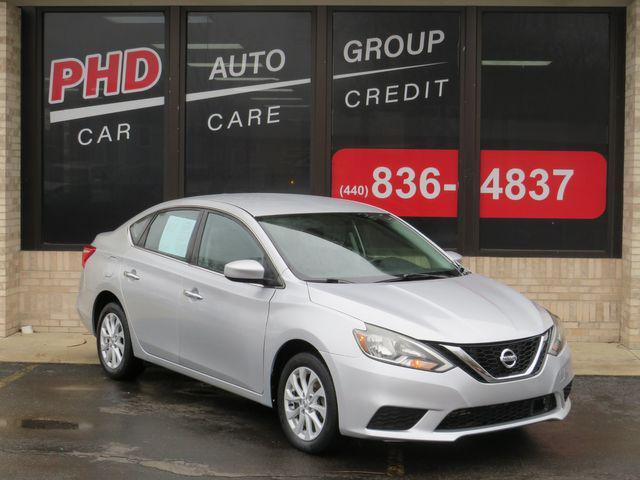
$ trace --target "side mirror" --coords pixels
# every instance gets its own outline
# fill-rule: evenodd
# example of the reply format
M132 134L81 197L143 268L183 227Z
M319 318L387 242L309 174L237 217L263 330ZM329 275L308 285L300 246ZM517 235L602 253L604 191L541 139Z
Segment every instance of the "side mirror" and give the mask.
M260 263L255 260L248 259L246 260L238 260L227 263L224 268L224 273L225 277L232 281L248 283L254 283L265 284L265 269Z
M459 264L463 257L462 255L454 251L445 251L446 255L453 261Z

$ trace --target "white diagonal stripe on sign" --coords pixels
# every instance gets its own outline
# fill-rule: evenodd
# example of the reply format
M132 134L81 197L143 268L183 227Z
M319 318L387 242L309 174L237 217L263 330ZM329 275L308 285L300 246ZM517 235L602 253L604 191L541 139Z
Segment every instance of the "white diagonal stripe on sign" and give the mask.
M119 102L99 105L59 110L50 112L50 123L55 123L72 120L98 116L115 113L141 109L164 105L164 97L154 97L152 98Z
M310 78L301 79L288 81L275 82L222 89L192 93L186 94L186 101L188 102L208 99L235 95L239 94L270 90L273 89L312 83Z
M147 108L162 105L164 104L164 97L153 97L155 98L112 103L108 104L84 107L53 111L50 114L50 123L54 123L121 112ZM264 91L311 83L311 78L305 78L290 81L272 82L262 84L228 88L187 94L185 99L188 102L253 92Z
M333 76L334 80L375 74L388 72L395 71L420 68L424 67L442 65L448 62L436 62L434 63L430 63L417 65L398 67L394 67L385 69L381 69L349 73L341 74L337 74Z

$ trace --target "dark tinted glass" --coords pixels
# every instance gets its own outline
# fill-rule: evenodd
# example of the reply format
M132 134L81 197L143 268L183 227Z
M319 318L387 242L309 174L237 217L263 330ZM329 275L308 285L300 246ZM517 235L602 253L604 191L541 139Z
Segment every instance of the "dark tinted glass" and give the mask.
M150 227L145 243L145 248L181 259L185 259L188 253L189 245L197 223L199 212L192 210L177 210L163 212L157 215Z
M304 193L309 191L311 73L312 59L310 25L310 12L226 12L188 14L187 50L186 165L185 191L187 195L247 191Z
M262 250L253 236L243 227L235 221L225 216L214 214L208 214L198 256L198 265L220 273L224 273L224 267L227 263L238 260L256 260L267 269L267 263Z
M607 246L607 224L610 213L606 204L606 180L609 155L609 112L610 64L609 17L608 13L530 12L511 13L491 12L482 15L481 114L481 147L483 151L483 184L491 172L497 171L496 182L487 181L487 192L481 193L480 248L559 250L605 250ZM567 202L573 202L573 207L566 209ZM511 188L507 174L511 170ZM566 176L564 192L560 189ZM508 187L512 199L506 196Z
M333 18L332 144L333 158L333 195L371 203L403 216L434 240L446 246L455 246L457 242L457 178L459 135L459 57L460 15L455 12L419 11L393 12L360 12L335 12ZM446 175L450 186L435 195L431 189L425 198L420 188L420 175L429 167L437 167L440 180ZM392 187L388 196L376 196L373 187L376 166L389 168ZM360 185L368 186L366 195L362 189L343 195L343 187L354 184L352 170L369 168ZM389 157L373 148L391 151ZM428 206L438 201L443 202L434 207Z
M162 200L164 150L164 101L165 85L162 65L165 61L164 39L165 27L163 13L60 13L44 14L43 63L44 78L43 163L42 235L45 244L88 243L97 233L113 229L138 212Z

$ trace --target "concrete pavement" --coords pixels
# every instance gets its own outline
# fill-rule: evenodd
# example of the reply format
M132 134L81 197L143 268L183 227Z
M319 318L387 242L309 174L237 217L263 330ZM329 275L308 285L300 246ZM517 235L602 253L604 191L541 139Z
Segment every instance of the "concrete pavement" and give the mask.
M6 338L0 338L0 362L56 363L81 364L99 364L96 349L96 338L89 334L71 333L40 333L26 334L18 333Z
M73 365L0 363L0 477L15 480L112 479L117 478L154 479L211 478L278 478L347 479L398 476L419 479L478 480L551 478L555 480L637 480L640 469L640 377L576 377L572 394L573 409L566 421L543 423L511 431L464 438L455 443L443 444L425 443L399 444L343 439L334 451L321 457L306 455L291 448L282 435L275 413L270 409L158 367L150 367L134 382L115 382L106 378L96 365Z

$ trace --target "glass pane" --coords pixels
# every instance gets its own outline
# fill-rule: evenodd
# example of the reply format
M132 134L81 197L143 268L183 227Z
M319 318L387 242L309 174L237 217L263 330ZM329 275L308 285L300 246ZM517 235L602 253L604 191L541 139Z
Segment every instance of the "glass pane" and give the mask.
M430 237L445 246L455 246L457 242L457 210L460 83L459 79L460 15L456 12L423 11L336 12L333 17L332 148L332 196L363 201L389 210L406 218Z
M301 279L331 283L340 281L355 282L368 282L398 280L413 280L415 275L435 275L456 276L461 274L450 259L438 251L413 229L388 214L348 213L323 213L317 214L282 215L261 217L259 221L271 238L292 271Z
M606 203L606 184L609 149L609 107L610 67L609 16L605 13L555 13L527 12L513 13L491 12L482 15L481 112L481 160L480 243L481 248L559 250L605 250L607 246L607 225L609 213Z
M235 221L225 216L209 213L202 237L198 258L198 265L223 274L225 264L233 261L250 259L258 261L266 268L266 264L263 252L254 237Z
M111 230L136 213L162 200L164 156L164 104L165 81L163 73L165 30L163 13L75 13L45 13L43 48L44 94L43 145L43 241L51 244L88 243L100 232Z
M310 12L229 12L201 13L188 14L187 51L186 163L185 190L187 195L247 191L305 193L309 191L311 72L312 62Z
M152 217L152 215L149 215L133 224L130 228L130 232L131 238L134 244L138 244L138 243L148 224Z
M190 241L199 215L199 211L186 210L182 211L177 211L163 212L157 215L150 228L145 243L145 248L182 259L186 258Z

